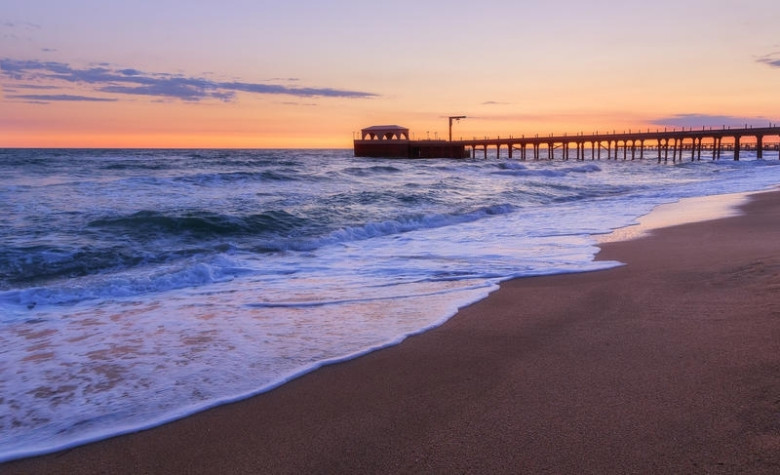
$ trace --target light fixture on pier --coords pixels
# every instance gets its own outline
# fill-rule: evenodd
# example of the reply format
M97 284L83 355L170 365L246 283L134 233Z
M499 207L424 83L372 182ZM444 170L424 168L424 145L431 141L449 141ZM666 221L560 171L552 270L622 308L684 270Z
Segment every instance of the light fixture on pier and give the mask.
M452 130L453 120L458 121L459 121L468 117L465 116L450 116L449 118L448 116L449 122L449 140L451 143L452 139Z

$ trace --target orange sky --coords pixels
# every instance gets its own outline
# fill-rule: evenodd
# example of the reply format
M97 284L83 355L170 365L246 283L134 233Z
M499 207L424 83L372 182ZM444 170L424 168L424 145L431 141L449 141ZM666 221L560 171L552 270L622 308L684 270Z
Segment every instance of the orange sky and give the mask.
M227 8L208 2L170 1L102 2L96 1L6 0L0 8L0 86L0 147L350 147L353 133L369 125L396 124L410 128L414 137L447 137L447 115L464 115L470 117L454 126L454 138L691 126L762 125L780 121L780 36L780 5L776 0L730 1L681 0L675 1L482 1L393 2L392 8L366 8L366 2L340 1L317 3L236 0Z

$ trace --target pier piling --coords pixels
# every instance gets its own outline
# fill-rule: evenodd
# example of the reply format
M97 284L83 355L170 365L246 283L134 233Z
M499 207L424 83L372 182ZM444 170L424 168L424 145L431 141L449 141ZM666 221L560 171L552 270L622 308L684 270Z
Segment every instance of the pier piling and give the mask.
M496 158L501 158L502 148L506 146L508 158L515 158L515 151L519 150L519 160L527 160L530 149L533 160L542 160L542 148L546 148L546 159L552 160L557 156L564 160L575 159L579 161L586 160L586 148L590 144L590 160L602 160L602 148L606 153L606 160L628 160L629 148L631 160L645 159L645 150L656 150L658 163L676 163L687 159L690 146L690 161L701 161L704 150L710 151L711 160L720 160L725 150L733 152L733 160L740 160L743 150L755 150L756 158L764 159L766 150L777 150L780 159L780 144L774 142L768 149L765 138L770 137L780 140L780 126L771 124L767 127L733 129L729 128L696 130L691 129L637 132L585 133L542 136L501 137L454 141L434 140L408 140L408 129L395 126L379 126L363 129L361 140L354 140L356 156L393 156L413 158L432 158L443 152L447 158L476 157L478 148L482 151L482 156L487 160L489 148L496 148Z
M546 159L553 160L556 155L563 160L575 160L582 161L587 159L587 149L590 144L590 160L602 160L602 148L608 160L642 160L646 158L646 150L656 150L656 158L659 163L678 163L687 159L690 150L690 161L701 161L704 150L710 150L712 160L720 160L724 150L733 151L733 160L740 160L742 151L748 148L742 141L746 138L755 138L755 145L750 144L759 159L765 158L765 137L777 137L780 141L780 125L771 127L735 129L693 129L633 132L598 134L578 134L574 136L567 134L559 136L510 138L478 139L452 142L469 148L473 151L478 148L482 149L484 157L488 156L487 149L495 147L497 158L501 153L501 149L506 145L509 158L513 158L515 149L520 151L519 160L527 160L531 154L533 161L541 159L541 146L547 149ZM780 159L780 145L775 147ZM530 146L531 153L526 152ZM561 150L556 154L555 149Z

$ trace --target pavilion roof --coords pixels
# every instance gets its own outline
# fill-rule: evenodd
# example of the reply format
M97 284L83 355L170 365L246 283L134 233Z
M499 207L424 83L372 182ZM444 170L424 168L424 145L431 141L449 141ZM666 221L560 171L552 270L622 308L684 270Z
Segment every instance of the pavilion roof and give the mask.
M362 129L363 132L369 131L373 132L384 131L408 131L408 128L396 125L376 125L378 126L373 126Z

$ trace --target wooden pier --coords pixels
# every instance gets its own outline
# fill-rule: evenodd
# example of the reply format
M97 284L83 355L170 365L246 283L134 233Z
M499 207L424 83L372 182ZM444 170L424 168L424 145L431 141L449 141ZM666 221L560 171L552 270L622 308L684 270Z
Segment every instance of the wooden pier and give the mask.
M581 160L619 159L628 160L655 158L660 162L691 160L701 160L703 151L709 151L712 159L716 160L729 157L739 161L742 150L755 151L757 158L764 158L766 151L776 151L780 159L780 145L776 142L769 145L766 139L770 137L780 138L780 127L773 124L767 127L726 128L718 129L691 129L617 132L550 136L491 138L452 141L453 145L463 146L472 158L476 158L478 149L488 158L488 148L495 148L496 157L500 157L502 149L506 149L509 158L517 157L521 160L555 159L555 150L560 150L559 158Z
M409 130L399 126L374 126L362 130L360 138L354 140L355 155L365 157L436 158L476 158L479 150L487 160L489 149L494 149L497 159L505 149L509 158L544 160L563 159L590 160L630 160L656 158L658 162L676 162L689 159L693 161L701 160L704 151L714 160L730 157L738 161L742 151L755 151L757 158L762 159L768 151L777 152L780 159L780 126L771 123L768 127L673 129L602 133L538 136L502 137L465 140L409 140ZM766 138L775 138L775 142L769 143Z

